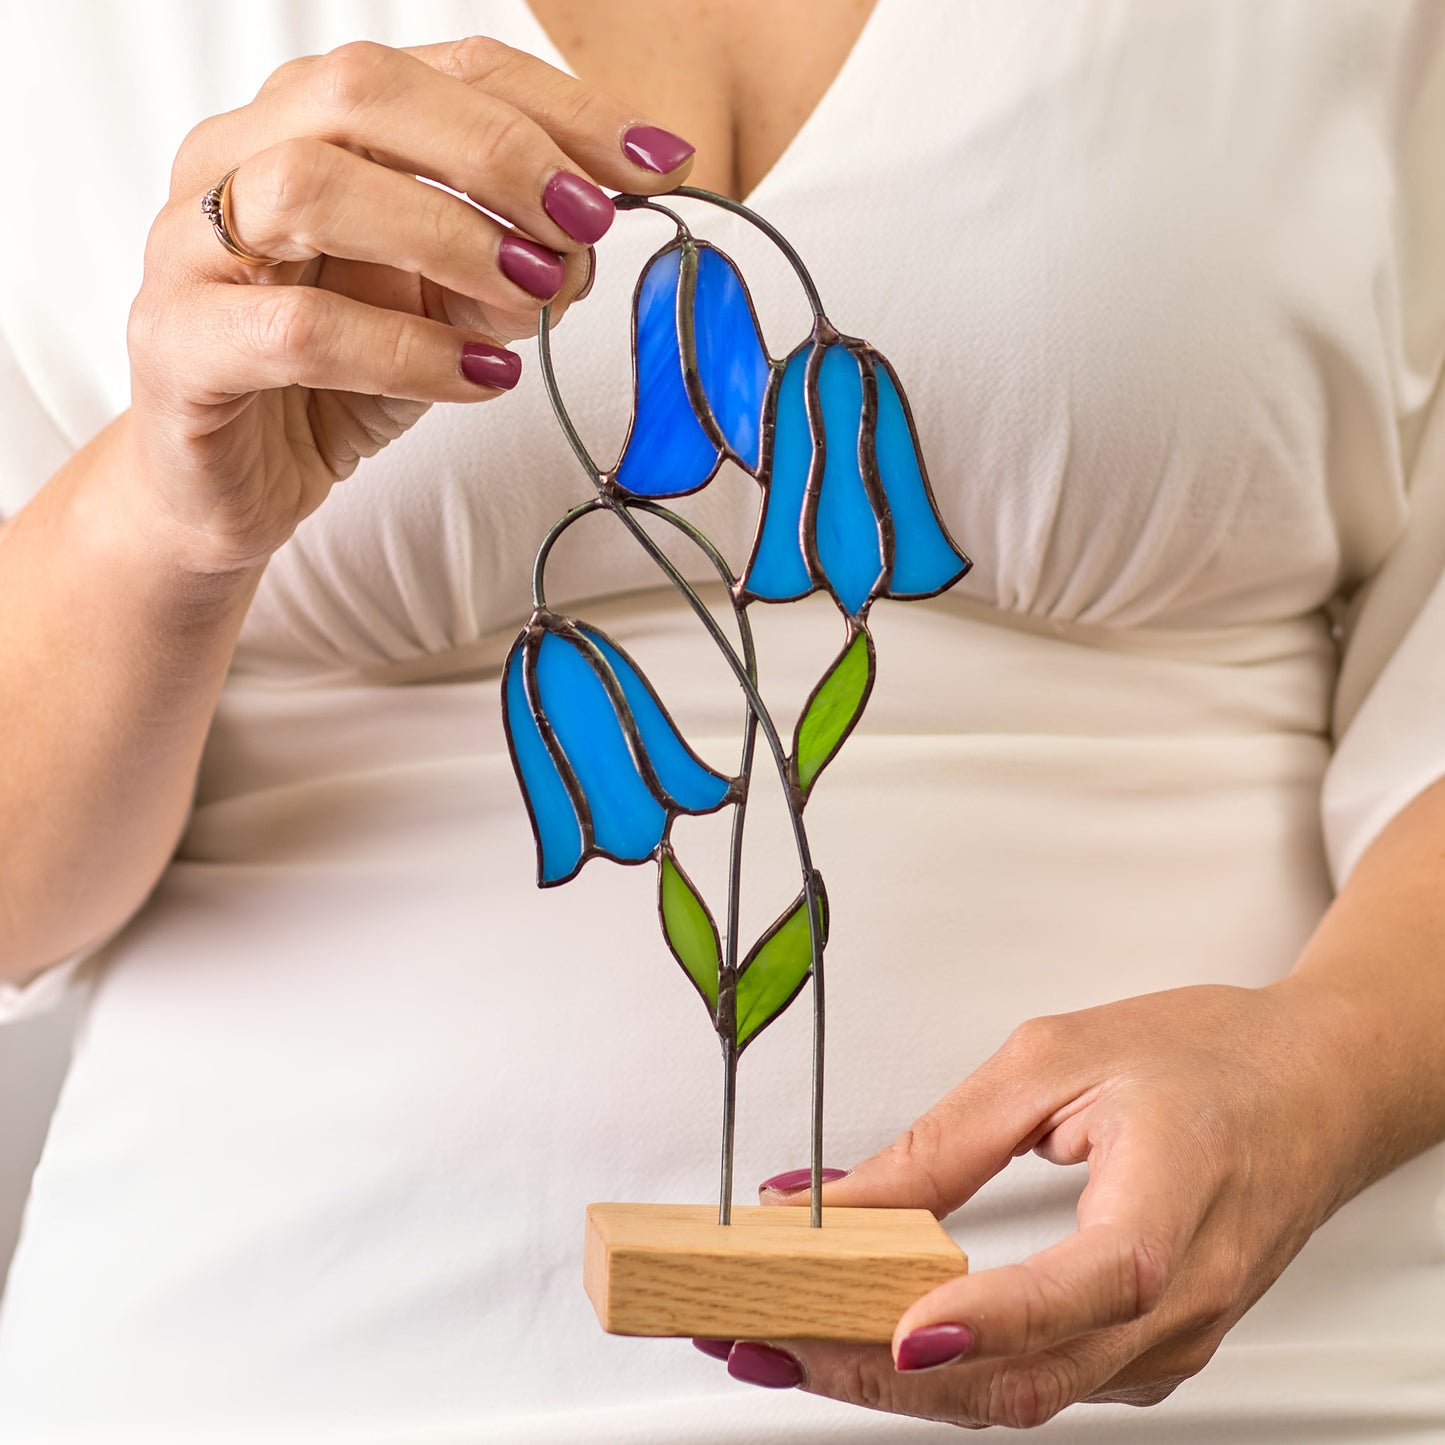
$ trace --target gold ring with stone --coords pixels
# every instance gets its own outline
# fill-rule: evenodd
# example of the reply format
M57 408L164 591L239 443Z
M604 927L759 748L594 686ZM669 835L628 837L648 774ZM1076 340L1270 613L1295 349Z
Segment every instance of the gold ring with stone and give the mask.
M269 268L280 264L280 259L260 256L246 250L235 238L230 209L230 184L238 168L232 168L202 198L201 209L210 221L217 237L227 252L245 264L254 267Z

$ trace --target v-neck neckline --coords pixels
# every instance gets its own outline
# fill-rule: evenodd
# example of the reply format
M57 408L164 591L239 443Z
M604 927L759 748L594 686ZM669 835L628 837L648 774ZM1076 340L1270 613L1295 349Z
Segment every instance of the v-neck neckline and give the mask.
M873 5L852 45L824 91L777 157L741 200L741 204L751 207L762 192L769 187L809 142L813 132L826 122L826 113L837 105L837 95L851 83L854 72L866 63L867 53L876 43L876 33L880 28L880 17L889 6L891 0L874 0ZM574 79L579 78L528 0L516 0L539 40L535 51L540 57Z

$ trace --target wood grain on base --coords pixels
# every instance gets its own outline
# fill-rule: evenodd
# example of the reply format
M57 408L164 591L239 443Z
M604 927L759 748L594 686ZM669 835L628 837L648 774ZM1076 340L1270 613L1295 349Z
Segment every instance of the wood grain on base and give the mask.
M822 1228L811 1229L806 1207L734 1207L730 1226L717 1225L715 1206L598 1203L588 1206L583 1281L604 1331L627 1335L735 1338L824 1338L886 1343L903 1311L921 1294L967 1271L967 1257L927 1210L824 1208Z

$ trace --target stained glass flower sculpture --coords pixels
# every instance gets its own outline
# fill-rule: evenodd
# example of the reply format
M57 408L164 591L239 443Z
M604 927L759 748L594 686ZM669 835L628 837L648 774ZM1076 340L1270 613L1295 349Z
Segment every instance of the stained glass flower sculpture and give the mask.
M813 863L803 815L813 787L860 719L872 690L877 660L866 617L874 600L932 598L958 581L971 565L949 536L934 503L905 394L891 365L872 346L835 330L797 253L769 223L738 203L693 188L674 192L733 211L765 234L793 266L814 311L813 331L782 360L768 356L745 283L735 264L656 198L620 196L617 209L659 211L676 223L676 236L648 261L633 296L634 406L630 430L615 466L599 469L565 411L551 362L546 311L540 336L542 370L558 420L597 493L562 516L545 537L534 569L534 610L502 668L503 710L509 746L536 840L540 885L566 883L593 856L658 866L658 914L666 945L696 990L722 1043L724 1067L721 1223L729 1222L737 1061L745 1047L813 981L812 1224L821 1223L823 958L829 919L822 879ZM600 511L615 517L683 596L736 678L746 702L738 774L727 778L695 756L634 660L595 627L551 611L543 593L547 561L558 536L581 518ZM844 639L799 712L788 747L759 691L748 605L796 600L821 588L842 612ZM739 923L741 842L759 732L787 802L799 867L797 891L762 935L743 949ZM751 555L740 577L709 538L661 503L707 486L726 459L752 475L762 491ZM670 832L677 815L714 812L734 808L727 909L723 928L678 860ZM704 554L725 585L739 639L735 645L638 516L672 526Z

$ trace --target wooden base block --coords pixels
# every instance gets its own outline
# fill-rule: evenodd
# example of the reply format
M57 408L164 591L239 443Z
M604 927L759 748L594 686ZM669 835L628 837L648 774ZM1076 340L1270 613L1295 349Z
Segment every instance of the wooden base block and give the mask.
M811 1337L887 1343L902 1312L922 1293L967 1271L967 1257L927 1210L824 1208L821 1228L811 1228L806 1207L733 1207L731 1225L718 1225L715 1206L597 1203L588 1206L583 1281L603 1329L614 1334L758 1339Z

